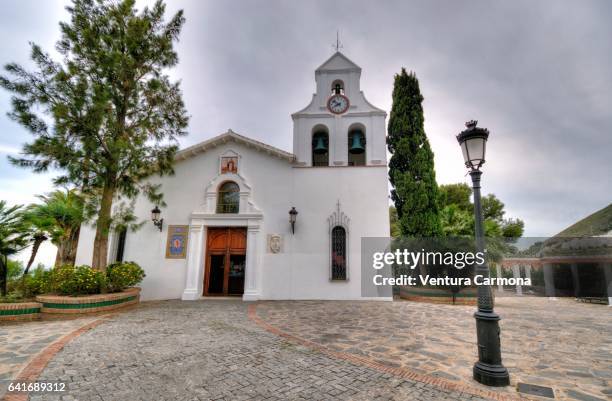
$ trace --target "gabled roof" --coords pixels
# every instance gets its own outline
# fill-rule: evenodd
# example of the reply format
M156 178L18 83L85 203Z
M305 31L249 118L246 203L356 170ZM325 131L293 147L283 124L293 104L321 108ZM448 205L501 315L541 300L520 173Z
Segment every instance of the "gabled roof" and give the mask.
M611 204L579 221L554 236L556 237L572 237L595 236L607 235L612 232L612 204Z
M361 71L360 67L339 51L335 53L321 65L316 69L316 73L323 71L349 70Z
M241 144L269 154L291 162L295 160L295 156L291 153L282 150L272 146L236 133L230 129L228 131L222 134L181 150L176 153L175 158L176 161L184 160L228 142L233 142Z

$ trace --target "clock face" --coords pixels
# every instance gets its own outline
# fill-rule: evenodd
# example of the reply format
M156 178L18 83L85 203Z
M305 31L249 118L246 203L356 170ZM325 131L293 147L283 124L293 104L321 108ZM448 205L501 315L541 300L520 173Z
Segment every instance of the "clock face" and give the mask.
M349 105L349 101L347 97L341 94L333 94L329 99L327 104L328 108L331 112L335 114L339 114L343 113L348 109Z

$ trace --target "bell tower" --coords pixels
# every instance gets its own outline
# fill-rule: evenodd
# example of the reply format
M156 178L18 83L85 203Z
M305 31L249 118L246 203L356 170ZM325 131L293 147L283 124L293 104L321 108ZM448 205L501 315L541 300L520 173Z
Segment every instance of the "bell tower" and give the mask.
M361 68L337 50L332 56L316 69L315 74L316 91L313 95L309 105L292 115L294 127L293 132L293 146L298 165L305 167L325 167L386 165L386 143L385 126L386 112L368 102L360 88Z

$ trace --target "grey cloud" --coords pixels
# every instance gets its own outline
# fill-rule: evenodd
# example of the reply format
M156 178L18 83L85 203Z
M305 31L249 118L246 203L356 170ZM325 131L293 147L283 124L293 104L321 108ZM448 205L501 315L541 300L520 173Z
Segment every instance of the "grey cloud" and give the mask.
M437 176L441 184L465 180L459 149L454 139L464 121L474 118L492 131L484 179L485 191L496 193L507 205L508 212L526 220L526 235L550 235L612 201L612 112L612 3L605 1L522 1L502 2L478 1L311 1L307 2L269 1L168 1L169 12L184 7L187 22L178 47L181 64L170 74L181 81L191 118L190 134L181 144L189 145L230 129L291 151L292 129L290 114L307 105L314 90L314 69L331 55L336 30L340 29L345 54L362 67L362 89L372 103L389 111L393 76L403 66L417 73L425 99L426 127L436 155ZM58 36L57 20L62 14L61 5L45 5L49 18L42 18L31 2L13 1L2 4L11 11L0 16L0 25L17 39L16 44L1 43L0 61L23 60L27 39L51 44ZM0 116L0 144L12 147L27 140L26 133ZM4 94L0 94L0 106L6 107Z

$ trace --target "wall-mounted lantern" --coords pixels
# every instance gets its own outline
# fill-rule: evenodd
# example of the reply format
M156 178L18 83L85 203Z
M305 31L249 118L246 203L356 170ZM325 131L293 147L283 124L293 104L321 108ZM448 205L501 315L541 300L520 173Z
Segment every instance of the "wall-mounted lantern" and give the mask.
M153 222L154 225L159 228L160 232L162 231L163 225L163 219L164 218L160 219L161 211L158 207L157 205L152 211L151 209L151 218Z
M295 225L298 213L298 212L295 208L293 206L289 212L289 220L291 225L292 233L293 235L295 232Z

